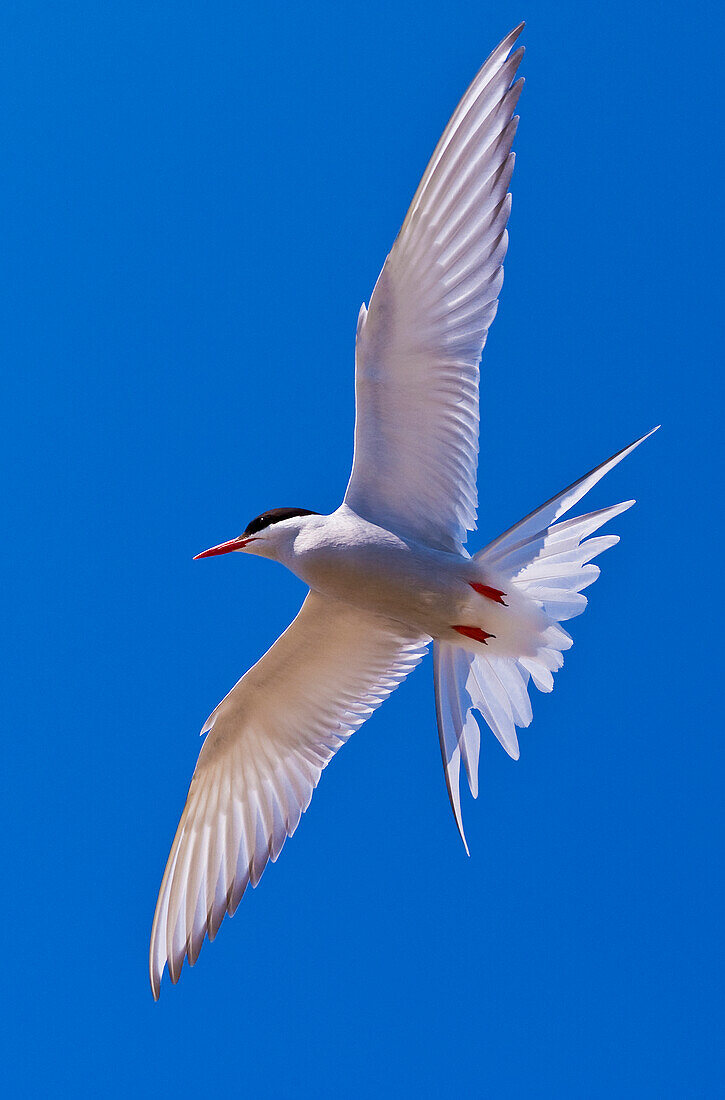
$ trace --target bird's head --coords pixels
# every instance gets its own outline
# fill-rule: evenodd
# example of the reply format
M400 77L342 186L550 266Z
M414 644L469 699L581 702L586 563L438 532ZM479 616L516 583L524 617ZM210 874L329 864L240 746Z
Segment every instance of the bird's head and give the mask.
M305 509L291 508L275 508L267 511L257 516L249 522L243 533L235 538L206 550L195 556L195 559L224 554L235 551L242 551L276 559L291 545L305 523L306 517L317 516L318 513Z

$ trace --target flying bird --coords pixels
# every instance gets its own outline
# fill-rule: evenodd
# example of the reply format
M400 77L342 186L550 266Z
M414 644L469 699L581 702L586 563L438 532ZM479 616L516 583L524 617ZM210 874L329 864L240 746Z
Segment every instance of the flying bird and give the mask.
M473 556L465 550L466 534L476 528L479 415L479 362L502 288L517 105L524 80L516 78L524 48L515 48L523 23L491 53L457 106L430 160L369 300L358 312L355 354L356 414L353 467L343 502L330 516L299 508L275 508L254 518L239 536L203 552L198 558L234 552L267 557L287 567L310 587L301 609L285 632L218 705L203 727L203 743L160 888L150 944L150 976L154 999L159 996L164 966L177 983L185 957L194 966L206 935L213 940L226 913L233 915L248 885L256 886L269 859L275 862L287 837L293 834L326 765L336 752L432 648L437 724L449 799L465 847L459 784L461 762L475 798L481 732L473 711L479 713L511 758L519 758L517 729L532 722L529 682L547 693L573 639L561 624L585 610L584 590L600 573L592 559L619 541L615 534L590 536L633 504L632 500L572 518L563 518L602 477L648 436L632 443L538 508Z

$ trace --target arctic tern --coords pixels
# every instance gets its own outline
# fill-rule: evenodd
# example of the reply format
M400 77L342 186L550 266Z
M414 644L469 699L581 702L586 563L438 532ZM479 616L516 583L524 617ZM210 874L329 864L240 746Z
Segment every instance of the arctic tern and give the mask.
M468 532L476 528L479 413L479 363L503 282L517 103L524 80L515 78L524 50L514 47L523 23L493 51L462 98L435 149L366 307L359 309L355 352L356 417L353 467L343 502L330 516L299 508L275 508L253 519L242 534L197 556L242 552L281 562L310 587L294 622L214 710L201 731L206 734L162 881L151 936L150 973L153 996L158 1000L164 966L177 983L185 957L194 966L206 935L213 940L226 913L233 915L248 884L256 886L268 861L277 859L286 838L293 834L326 765L337 751L432 648L438 731L450 803L464 844L459 785L460 764L476 797L480 733L474 710L480 714L511 758L519 758L516 729L532 722L529 681L547 693L573 639L560 624L585 610L584 590L600 573L591 560L618 541L616 534L588 537L635 502L631 500L574 518L561 518L643 439L624 448L471 557L464 548Z

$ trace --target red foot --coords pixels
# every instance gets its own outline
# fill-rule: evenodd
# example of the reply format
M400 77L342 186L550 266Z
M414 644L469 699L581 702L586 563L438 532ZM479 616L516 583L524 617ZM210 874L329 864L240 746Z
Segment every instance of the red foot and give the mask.
M470 586L479 594L491 600L504 606L508 606L502 598L507 594L502 591L486 585L474 582L469 582Z
M452 629L465 636L487 645L487 639L497 637L480 628L473 626L453 625Z

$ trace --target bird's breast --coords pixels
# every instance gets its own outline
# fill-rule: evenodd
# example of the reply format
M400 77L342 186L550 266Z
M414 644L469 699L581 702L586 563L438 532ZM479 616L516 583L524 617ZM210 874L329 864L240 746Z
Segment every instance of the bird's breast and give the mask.
M289 567L313 589L358 607L404 621L429 634L440 616L449 605L453 589L459 584L450 555L416 548L386 531L372 537L352 539L331 531L316 539L298 540Z

